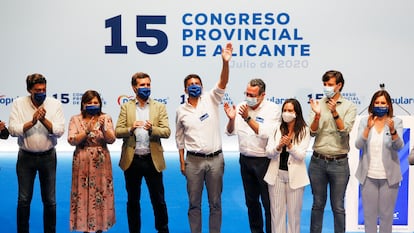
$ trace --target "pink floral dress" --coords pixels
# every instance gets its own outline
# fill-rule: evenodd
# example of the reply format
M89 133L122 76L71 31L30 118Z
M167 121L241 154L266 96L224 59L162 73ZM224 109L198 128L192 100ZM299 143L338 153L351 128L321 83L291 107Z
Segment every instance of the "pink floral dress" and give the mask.
M72 173L72 178L70 204L70 230L75 231L88 232L101 230L105 231L112 227L115 223L115 216L114 197L112 167L110 153L106 144L111 144L116 140L112 120L109 115L104 114L98 117L104 119L104 124L102 125L97 121L94 128L84 142L77 142L73 139L76 135L85 132L87 123L81 114L72 117L69 124L68 137L69 144L77 146L73 154ZM112 131L111 137L105 137L104 131Z

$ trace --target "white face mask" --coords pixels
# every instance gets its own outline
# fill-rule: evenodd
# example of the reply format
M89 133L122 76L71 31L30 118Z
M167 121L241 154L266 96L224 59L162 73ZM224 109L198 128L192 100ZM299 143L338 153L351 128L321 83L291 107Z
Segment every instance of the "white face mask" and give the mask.
M296 118L296 114L295 113L287 112L283 112L282 114L282 118L284 122L288 123L295 119Z
M324 86L323 91L325 95L327 98L331 98L335 96L336 92L334 91L334 87L332 86Z
M245 99L246 103L249 107L253 107L253 106L257 105L258 102L258 98L252 97L246 97Z

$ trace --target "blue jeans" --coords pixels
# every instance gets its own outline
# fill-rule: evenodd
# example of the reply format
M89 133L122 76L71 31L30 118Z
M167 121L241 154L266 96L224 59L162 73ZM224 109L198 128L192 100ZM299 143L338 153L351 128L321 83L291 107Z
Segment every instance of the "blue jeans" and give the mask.
M56 152L54 148L46 153L37 155L26 151L19 150L18 154L18 158L16 166L16 171L18 179L18 195L17 218L17 233L29 233L30 204L32 199L34 182L37 172L39 173L39 177L43 207L43 217L44 233L56 233L56 205L55 192L56 170Z
M202 233L202 219L201 208L203 188L206 185L209 207L209 233L221 233L222 215L221 197L223 186L224 162L223 154L221 153L214 157L199 157L187 154L185 164L185 173L187 181L187 191L189 199L189 205L188 216L190 225L191 233Z
M310 233L321 233L322 229L324 210L327 199L327 189L329 184L330 196L330 202L334 217L334 233L345 233L345 218L344 199L345 193L349 179L350 173L349 169L348 158L341 159L337 160L329 161L312 156L309 166L309 173L311 188L313 196L313 202L311 216Z

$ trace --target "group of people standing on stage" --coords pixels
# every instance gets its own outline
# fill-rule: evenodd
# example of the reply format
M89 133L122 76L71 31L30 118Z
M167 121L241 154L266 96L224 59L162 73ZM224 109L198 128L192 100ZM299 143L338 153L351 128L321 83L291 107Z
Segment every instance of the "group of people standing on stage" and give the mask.
M350 148L349 134L353 126L357 112L356 106L340 94L345 82L340 71L330 70L323 75L322 80L325 97L320 100L310 100L311 111L309 125L305 121L301 105L297 99L286 99L281 108L266 99L266 84L260 78L250 79L245 90L245 100L236 106L224 102L224 111L228 119L225 129L226 134L238 136L240 169L248 215L251 233L300 232L302 204L305 185L310 184L313 196L310 225L310 233L322 232L324 210L329 190L330 201L334 217L334 229L336 233L345 232L345 219L344 198L350 175L348 156ZM127 196L127 213L129 233L141 232L141 186L143 177L148 187L154 214L156 232L169 233L167 207L164 196L163 171L166 167L161 139L170 137L171 132L165 105L150 98L151 92L151 78L147 73L139 72L132 76L131 85L136 98L122 105L115 126L110 115L102 113L102 99L97 91L89 90L84 93L81 100L80 113L70 118L67 139L70 145L74 146L70 200L70 231L100 232L109 230L116 222L111 157L107 145L114 143L117 138L122 138L123 142L119 165L124 173ZM187 182L189 227L192 233L202 233L202 193L205 184L209 206L209 233L221 233L222 217L222 199L224 164L219 117L221 105L229 79L229 62L232 56L232 44L228 43L222 48L222 68L218 83L209 91L203 91L202 79L196 74L191 74L184 78L184 90L188 97L176 112L176 143L179 153L180 169ZM17 227L18 233L29 232L30 205L32 198L34 181L38 172L44 209L44 233L56 232L56 204L55 191L56 169L56 142L64 133L65 122L61 102L46 95L46 78L38 73L27 76L26 87L30 95L18 98L13 102L8 127L0 120L0 137L5 140L10 135L18 138L19 149L16 169L18 180ZM356 175L361 187L366 232L377 232L377 218L380 232L391 232L394 210L400 182L402 178L398 152L404 145L402 138L403 125L401 120L393 115L393 108L390 96L386 90L378 90L372 97L368 110L369 115L360 121L355 146L362 151ZM308 169L305 163L306 152L314 136L313 152ZM414 152L409 157L410 164L414 164Z

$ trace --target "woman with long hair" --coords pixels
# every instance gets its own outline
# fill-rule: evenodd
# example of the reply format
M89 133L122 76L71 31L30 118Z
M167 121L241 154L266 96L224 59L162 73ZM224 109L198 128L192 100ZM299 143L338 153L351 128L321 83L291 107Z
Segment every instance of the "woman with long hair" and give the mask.
M264 179L268 184L271 207L271 218L272 232L285 233L300 233L300 221L304 191L304 187L309 184L309 180L305 163L306 151L309 145L310 139L310 133L303 116L300 103L295 99L287 99L282 106L282 120L279 129L275 130L274 136L269 138L266 148L267 155L272 159L270 163ZM288 225L286 229L286 214L288 218Z

